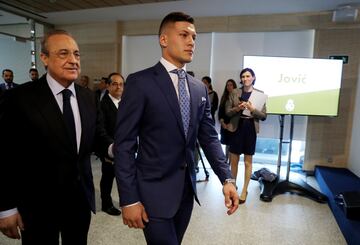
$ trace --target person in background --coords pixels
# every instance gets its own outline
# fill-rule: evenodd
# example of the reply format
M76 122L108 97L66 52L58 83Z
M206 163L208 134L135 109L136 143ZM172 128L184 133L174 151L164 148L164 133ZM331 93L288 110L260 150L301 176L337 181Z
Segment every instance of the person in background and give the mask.
M126 82L126 87L119 106L115 136L114 152L115 156L115 173L119 190L123 221L129 228L142 228L148 244L180 244L189 223L193 208L194 198L198 201L196 190L196 177L194 165L194 153L197 138L212 168L223 185L223 192L225 196L225 203L229 215L235 212L238 206L238 197L229 168L226 162L210 112L210 106L206 86L186 73L186 64L192 61L195 44L196 32L193 18L181 12L174 12L167 15L161 22L159 30L159 42L162 52L162 56L156 65L147 69L129 75Z
M256 109L249 100L251 94L255 91L263 93L263 92L254 88L256 78L253 70L249 68L245 68L240 73L241 82L242 87L238 89L234 89L232 93L230 94L229 99L226 103L226 113L230 118L230 123L227 128L230 131L234 133L231 137L231 141L229 147L231 171L234 178L236 179L238 170L239 155L244 154L244 163L245 167L243 187L240 196L240 204L245 203L248 192L247 190L252 172L252 159L255 152L256 141L259 130L259 120L265 120L267 116L266 111L266 103L261 110ZM244 110L250 110L250 116L243 114Z
M109 84L108 89L109 93L104 95L103 99L101 101L101 109L103 114L104 124L107 134L113 138L115 131L115 127L118 108L119 103L124 90L124 79L120 73L111 73L108 77ZM113 160L105 157L101 157L102 167L101 166L102 174L100 184L100 191L102 203L102 211L110 215L117 216L121 214L120 210L114 207L112 199L111 192L115 175L114 170L114 164Z
M0 128L4 129L1 134L0 147L1 151L0 160L0 231L10 238L20 238L20 230L23 245L48 244L54 245L59 244L60 235L63 245L86 245L91 218L91 211L95 212L95 195L90 158L92 151L102 152L105 156L112 157L112 139L108 137L102 123L100 107L94 93L74 83L80 73L80 53L77 43L68 32L61 30L54 30L45 35L42 42L40 58L48 72L36 82L27 83L10 90L0 98Z
M12 70L8 69L4 69L2 72L2 77L4 81L4 83L1 83L0 86L0 90L3 91L8 90L10 89L18 86L19 85L13 82L14 75Z
M79 85L85 88L89 88L89 84L90 80L89 76L85 75L82 75L80 78L80 80L78 82Z
M219 101L217 93L213 90L211 83L212 81L210 77L208 76L204 76L202 79L202 81L206 86L208 90L208 93L211 104L211 114L212 118L214 121L215 123L215 112L217 111L218 107Z
M39 77L39 74L37 69L35 68L30 68L29 71L29 76L31 80L29 81L37 81Z
M106 77L102 77L98 85L98 89L95 92L96 95L99 100L101 101L104 95L108 93L107 86L108 88L109 82L108 84L108 79Z
M237 88L236 83L233 79L228 79L225 86L223 94L221 98L219 107L218 116L219 121L221 126L220 131L220 140L222 144L226 146L225 150L226 154L227 160L229 159L229 147L231 140L231 132L228 131L228 125L230 121L230 116L229 118L226 114L226 108L225 110L226 103L229 99L229 97L233 90Z

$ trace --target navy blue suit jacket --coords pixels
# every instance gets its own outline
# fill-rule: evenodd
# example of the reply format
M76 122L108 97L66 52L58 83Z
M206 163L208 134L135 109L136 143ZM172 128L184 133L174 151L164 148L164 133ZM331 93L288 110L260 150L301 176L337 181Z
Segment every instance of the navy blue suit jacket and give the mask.
M231 178L231 174L220 145L210 112L210 105L206 87L199 81L188 75L187 79L191 100L191 115L188 135L185 139L178 99L174 86L168 73L162 64L158 63L154 67L129 75L118 111L117 126L115 132L115 172L121 199L121 206L128 205L140 201L150 216L155 217L169 218L174 216L179 207L182 197L185 179L185 174L189 174L191 179L196 201L196 176L194 166L194 155L196 139L198 139L203 150L214 171L222 182L227 178Z

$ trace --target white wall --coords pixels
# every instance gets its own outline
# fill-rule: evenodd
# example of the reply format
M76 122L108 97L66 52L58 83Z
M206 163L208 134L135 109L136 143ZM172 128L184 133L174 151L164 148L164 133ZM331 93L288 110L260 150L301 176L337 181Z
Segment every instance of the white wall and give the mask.
M31 53L30 55L31 49L30 42L20 42L11 37L2 35L0 33L0 48L1 52L0 57L0 73L4 69L11 69L14 73L14 82L20 84L24 83L30 80L28 72L31 67ZM1 76L0 83L4 82Z
M352 132L351 144L349 157L348 168L358 176L360 177L360 156L359 152L360 148L360 128L359 124L360 120L360 106L355 106L354 109L353 125ZM355 105L359 105L360 103L360 85L359 87L360 81L358 81L358 84L355 99L356 97L356 101Z

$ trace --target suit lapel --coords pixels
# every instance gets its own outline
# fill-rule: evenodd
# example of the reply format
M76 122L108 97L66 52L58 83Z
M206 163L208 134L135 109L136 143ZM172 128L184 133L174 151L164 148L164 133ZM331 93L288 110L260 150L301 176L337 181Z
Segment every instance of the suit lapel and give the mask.
M92 121L93 113L90 109L88 105L92 102L90 101L86 101L86 96L83 90L81 89L76 85L75 86L77 99L79 110L81 122L81 134L79 150L79 156L84 151L86 142L92 142L86 137L90 135L89 133L91 129L89 128L92 126L90 122Z
M195 127L196 123L195 121L198 109L199 100L198 96L199 97L198 93L196 91L196 83L193 78L189 75L187 75L187 78L190 95L190 105L191 109L190 114L191 112L189 128L188 133L188 139L191 134L192 134L193 130Z
M39 86L38 88L38 92L37 96L33 98L36 105L38 109L47 123L48 127L52 132L55 137L59 139L59 140L69 151L73 150L70 143L66 129L65 123L63 118L62 113L53 94L48 85L46 80L45 75L38 81Z
M103 101L104 99L106 103L109 108L110 108L115 114L118 110L114 103L110 97L109 95L105 96L104 95Z
M183 127L182 119L180 111L179 103L177 95L174 86L170 77L168 73L162 64L160 62L154 67L155 71L155 80L167 101L176 119L178 125L185 138Z

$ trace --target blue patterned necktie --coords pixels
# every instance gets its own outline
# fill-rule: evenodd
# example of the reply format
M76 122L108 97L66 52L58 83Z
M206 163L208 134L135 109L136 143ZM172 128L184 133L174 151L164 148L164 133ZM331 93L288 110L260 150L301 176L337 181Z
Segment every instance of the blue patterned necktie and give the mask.
M178 75L178 82L179 102L180 110L184 129L185 137L187 137L190 119L190 99L186 89L186 74L185 70L181 69L177 70L170 71Z
M66 126L73 145L74 148L77 149L76 135L75 122L73 113L70 102L70 98L72 94L72 92L68 89L64 89L63 91L62 89L63 101L63 114Z

